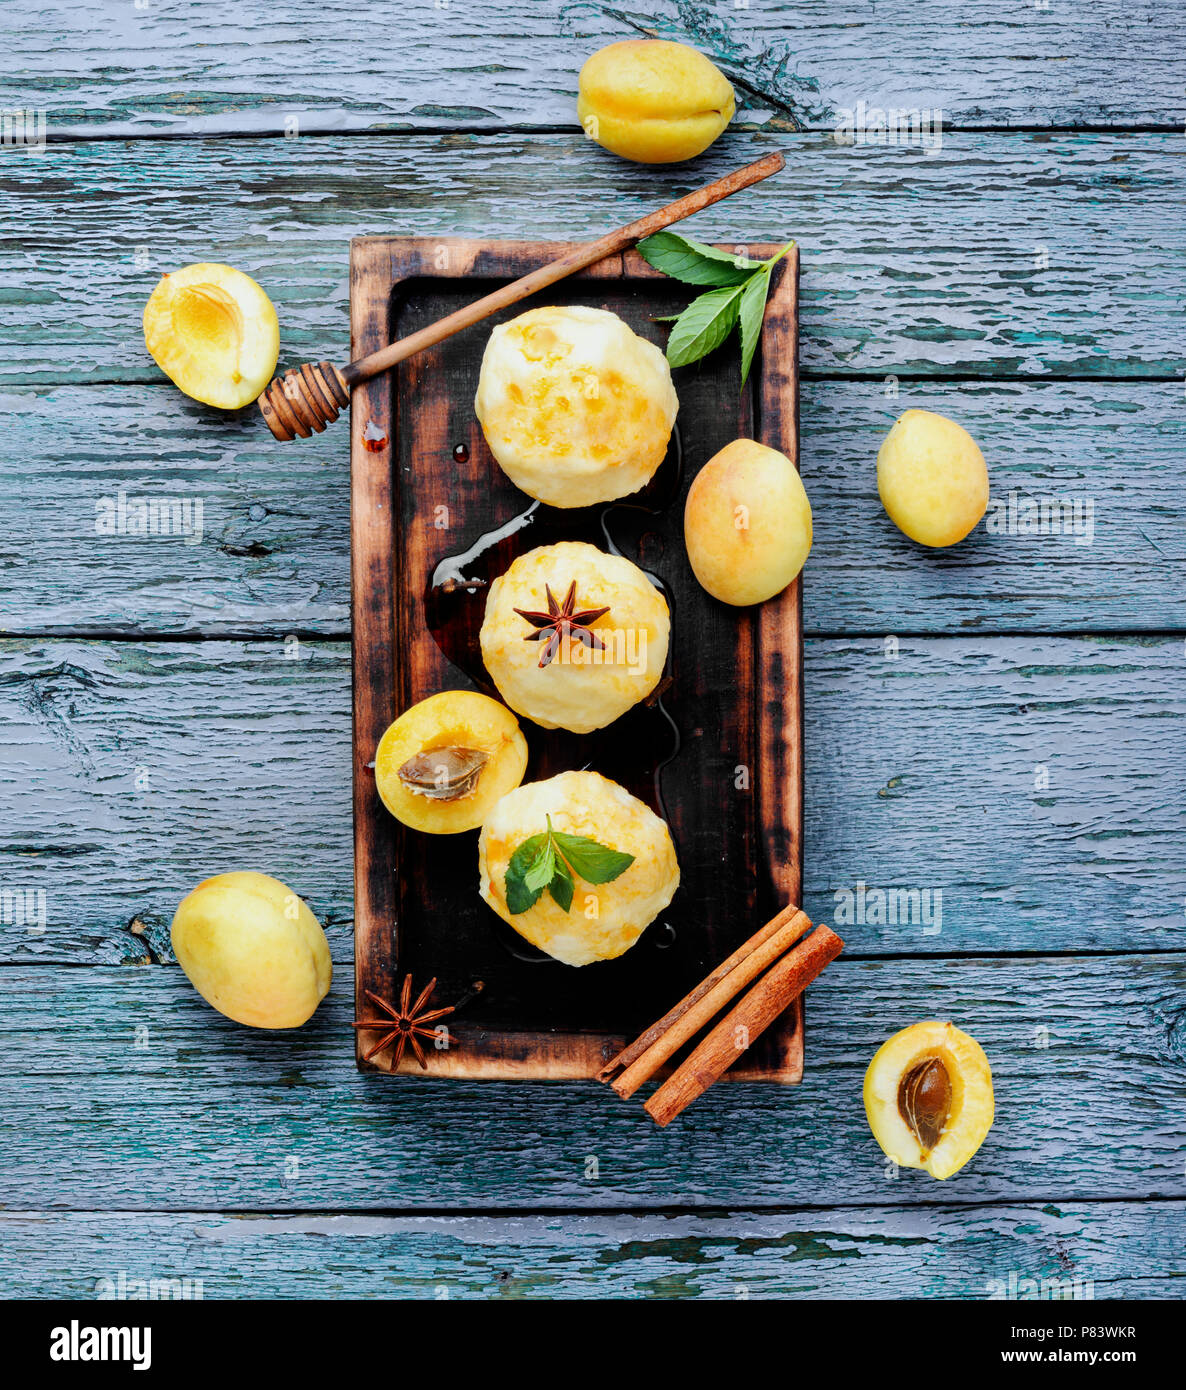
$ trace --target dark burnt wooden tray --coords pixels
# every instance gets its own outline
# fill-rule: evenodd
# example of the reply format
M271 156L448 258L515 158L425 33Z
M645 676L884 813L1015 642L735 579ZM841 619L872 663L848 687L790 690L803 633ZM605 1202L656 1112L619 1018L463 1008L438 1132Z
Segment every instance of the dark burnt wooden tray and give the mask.
M381 807L371 765L382 731L406 707L437 690L473 686L494 695L470 646L485 597L445 626L432 578L440 564L523 514L531 503L500 471L487 449L472 408L482 354L493 324L542 303L582 303L611 309L650 340L663 343L667 329L653 318L678 312L696 291L657 274L635 253L609 259L354 389L352 408L352 534L356 998L365 987L390 1000L409 969L419 984L438 976L437 1004L452 1003L481 979L485 991L450 1022L453 1046L429 1053L429 1075L513 1079L586 1078L695 984L785 902L800 900L802 795L801 612L799 584L757 609L732 609L708 597L694 579L683 547L682 518L687 486L706 460L737 436L754 436L798 461L797 253L793 251L776 268L759 354L743 392L735 344L674 375L681 406L672 451L647 490L622 504L570 512L538 507L526 523L462 567L467 578L499 574L520 551L564 537L614 545L662 582L673 611L669 680L659 700L587 739L521 722L530 746L529 780L586 764L620 781L667 815L683 879L671 906L622 958L577 969L552 961L522 940L478 898L477 833L432 837L404 829ZM352 358L360 358L561 254L566 247L551 243L361 237L351 245ZM796 1004L727 1075L735 1079L796 1082L803 1067L803 1015ZM390 1053L383 1052L366 1067L390 1072ZM777 247L750 246L748 254L767 258ZM409 1054L399 1071L422 1074Z

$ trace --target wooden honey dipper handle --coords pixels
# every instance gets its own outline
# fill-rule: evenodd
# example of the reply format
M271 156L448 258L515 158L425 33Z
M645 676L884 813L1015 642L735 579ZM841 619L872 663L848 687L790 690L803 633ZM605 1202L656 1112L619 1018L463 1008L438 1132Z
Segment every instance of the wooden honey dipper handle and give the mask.
M775 152L737 170L676 201L589 244L577 248L417 332L340 369L327 362L291 369L273 380L259 398L258 405L274 436L284 441L322 431L349 401L352 386L390 369L394 365L546 287L606 257L624 251L642 239L780 171L786 163L781 153Z

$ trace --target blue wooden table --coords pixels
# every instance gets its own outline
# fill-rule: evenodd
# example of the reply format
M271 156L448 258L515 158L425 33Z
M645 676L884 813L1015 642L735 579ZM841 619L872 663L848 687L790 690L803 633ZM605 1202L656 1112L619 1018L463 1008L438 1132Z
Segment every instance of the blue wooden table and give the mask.
M1186 354L1183 17L1157 0L726 3L421 0L408 4L50 0L4 11L0 109L44 112L48 146L1 148L0 465L2 799L0 1289L9 1296L92 1296L104 1279L198 1280L205 1297L393 1295L427 1297L1171 1296L1181 1288L1186 1172L1186 742ZM297 446L276 444L252 412L224 418L178 394L144 354L139 315L158 274L195 260L225 260L258 278L278 305L283 364L347 355L347 241L357 233L586 238L777 146L789 162L779 178L696 219L702 239L799 240L803 252L802 465L818 528L806 575L806 910L832 922L861 886L941 892L941 920L845 924L848 950L809 993L807 1077L799 1088L718 1086L665 1133L600 1087L395 1083L357 1075L352 1058L347 435L339 430ZM260 867L293 885L326 924L337 967L332 991L308 1027L290 1035L250 1032L211 1012L170 960L168 922L196 880L229 867ZM888 1168L864 1121L860 1085L869 1056L889 1033L922 1017L950 1017L982 1041L995 1071L999 1119L973 1163L947 1184ZM602 44L637 33L687 40L735 81L741 109L729 133L691 168L629 166L582 139L572 105L580 62ZM873 458L888 424L909 405L953 414L982 442L1003 521L950 552L921 552L894 529L877 502ZM120 494L202 499L201 539L96 535L96 510ZM1091 521L1062 534L1028 534L1008 499L1070 498ZM876 143L876 109L943 113L932 147Z

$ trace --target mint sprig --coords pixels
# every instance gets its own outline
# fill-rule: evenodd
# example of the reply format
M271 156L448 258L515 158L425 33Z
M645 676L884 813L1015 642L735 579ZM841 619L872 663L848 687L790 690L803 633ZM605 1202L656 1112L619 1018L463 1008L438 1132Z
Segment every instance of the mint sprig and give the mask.
M700 360L722 344L736 326L740 326L742 385L746 382L761 333L772 269L795 243L791 241L767 262L755 261L664 231L638 242L638 251L655 268L685 283L714 286L691 302L674 320L665 353L672 368Z
M536 903L546 888L565 912L570 910L575 891L574 875L592 884L606 883L620 876L634 861L634 856L610 848L588 837L571 835L556 831L547 816L547 831L530 837L517 847L510 857L505 876L505 891L508 910L515 915L526 911Z

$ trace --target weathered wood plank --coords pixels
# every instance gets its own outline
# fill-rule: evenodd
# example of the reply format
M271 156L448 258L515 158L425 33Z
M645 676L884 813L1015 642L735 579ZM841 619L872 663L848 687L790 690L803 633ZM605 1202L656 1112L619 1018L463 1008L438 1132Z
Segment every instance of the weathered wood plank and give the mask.
M261 0L207 0L200 6L158 4L116 11L80 0L48 0L23 23L18 12L8 25L0 105L46 104L58 135L98 129L108 134L282 132L292 116L307 130L575 125L576 75L585 56L615 39L645 35L691 42L718 62L738 86L742 123L829 124L840 107L941 107L949 120L967 124L1180 124L1186 80L1180 14L1154 0L1099 0L1091 6L1037 8L1024 0L1003 6L978 0L919 8L901 0L875 6L814 0L707 5L665 0L623 6L531 0L403 5L397 27L384 6L335 0L278 15ZM388 41L359 44L370 19Z
M0 382L159 381L140 337L142 306L159 273L198 259L225 259L257 277L278 303L285 362L342 358L347 351L347 242L354 233L579 238L636 216L778 144L788 155L788 168L774 180L694 219L691 231L713 241L798 239L803 247L802 363L813 372L987 376L1022 374L1177 377L1186 349L1186 325L1180 312L1186 233L1179 209L1184 145L1179 135L962 135L949 137L935 157L901 148L841 148L822 135L744 136L689 169L626 165L575 136L419 136L397 141L383 138L106 142L54 146L42 157L9 151L0 183L0 225L21 230L9 258L20 287L0 301Z
M1185 550L1180 521L1186 510L1186 482L1181 465L1186 440L1181 383L971 382L937 384L905 382L878 389L865 382L816 380L803 384L803 473L813 508L814 542L803 589L808 632L1117 631L1161 630L1186 627ZM992 503L983 522L966 542L951 551L927 551L898 532L881 506L876 483L876 452L896 416L909 407L932 409L962 422L979 442L988 460Z
M0 511L21 521L0 549L5 581L0 607L0 630L185 633L326 631L344 636L349 630L349 485L348 430L303 441L301 448L279 449L255 411L223 416L167 386L22 388L0 392L5 428L0 444ZM158 506L158 534L139 534L137 506Z
M1165 382L1086 383L1059 381L900 383L897 397L865 381L809 380L802 387L803 470L814 509L815 541L803 593L808 633L890 632L1161 630L1186 627L1179 518L1186 510L1186 482L1180 464L1186 433L1179 385ZM0 511L23 520L2 555L6 578L0 629L10 633L317 633L345 637L349 626L348 438L344 428L283 449L251 415L223 420L165 385L124 387L11 388L0 394L6 427L0 442ZM936 555L906 541L886 518L876 493L875 455L889 423L907 405L934 409L960 419L981 442L989 459L994 500L1065 498L1082 509L1062 534L1014 534L982 528L956 551ZM96 535L96 524L123 491L128 499L201 499L201 543L180 536ZM689 467L703 463L701 444L687 440Z
M805 908L816 920L834 920L852 952L922 953L1181 948L1186 941L1186 874L1179 854L1186 815L1186 769L1167 752L1179 744L1186 707L1181 639L902 638L895 657L882 639L816 639L806 646ZM9 918L0 935L2 958L109 962L167 953L167 926L177 901L203 876L233 867L261 867L292 884L327 922L337 960L349 960L351 916L349 650L341 644L276 641L257 643L155 644L9 641L0 646L0 714L15 750L0 782L6 886L44 896L45 931ZM861 882L869 888L931 890L929 916L921 897L902 904L907 920L880 921L866 892L864 922L843 921ZM736 780L734 752L726 747L705 763L704 775ZM134 918L148 926L147 938L128 932Z
M175 968L10 966L0 971L0 1024L6 1061L0 1080L6 1139L0 1201L5 1208L295 1210L887 1205L1186 1197L1181 1155L1186 1129L1180 1102L1186 1047L1183 1006L1186 954L1144 956L924 961L837 961L808 992L806 1073L800 1087L733 1084L716 1086L665 1131L658 1130L637 1101L626 1103L596 1082L530 1085L379 1078L359 1074L352 1063L350 972L341 972L312 1022L294 1033L244 1030L210 1010ZM867 1128L860 1089L869 1057L892 1031L926 1016L952 1018L980 1039L994 1070L998 1119L969 1167L943 1185L913 1170L893 1176Z
M176 1280L190 1298L649 1299L834 1298L969 1299L1173 1299L1180 1293L1180 1228L1186 1208L1182 1203L1070 1203L1054 1206L933 1207L914 1210L868 1208L770 1213L435 1216L227 1216L193 1212L85 1214L0 1212L0 1238L5 1250L0 1291L7 1298L89 1298L123 1282ZM158 1296L173 1297L175 1285L158 1285Z
M176 904L193 883L224 868L262 866L309 896L340 958L351 949L349 647L279 639L260 644L3 644L0 648L0 694L14 751L0 776L0 795L12 800L4 824L5 885L19 892L0 941L21 945L21 954L58 956L64 941L66 959L139 959L152 950L167 951L169 922ZM21 906L43 891L46 929ZM141 920L153 934L140 938Z
M1186 821L1186 779L1167 752L1179 739L1171 729L1186 711L1180 638L1094 640L990 639L903 640L898 648L883 640L810 643L807 658L807 822L805 906L817 917L833 917L854 950L1022 950L1063 949L1162 948L1184 942L1186 879L1179 850ZM942 890L943 924L872 923L849 928L843 913L860 882L885 887L904 885Z

